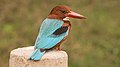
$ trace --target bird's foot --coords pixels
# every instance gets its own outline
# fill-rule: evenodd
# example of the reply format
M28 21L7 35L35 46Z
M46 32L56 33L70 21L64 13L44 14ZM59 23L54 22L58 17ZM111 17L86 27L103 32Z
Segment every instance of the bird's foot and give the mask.
M59 47L59 48L56 49L59 51L63 50Z

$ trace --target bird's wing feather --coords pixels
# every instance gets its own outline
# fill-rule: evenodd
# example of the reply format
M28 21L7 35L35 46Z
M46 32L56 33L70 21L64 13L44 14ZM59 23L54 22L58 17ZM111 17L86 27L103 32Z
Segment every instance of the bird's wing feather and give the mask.
M35 44L35 48L38 48L47 49L51 48L61 41L68 33L68 31L60 35L57 35L57 36L53 34L54 32L62 26L64 22L60 20L50 19L48 19L48 18L44 20L41 26L40 31L36 40Z

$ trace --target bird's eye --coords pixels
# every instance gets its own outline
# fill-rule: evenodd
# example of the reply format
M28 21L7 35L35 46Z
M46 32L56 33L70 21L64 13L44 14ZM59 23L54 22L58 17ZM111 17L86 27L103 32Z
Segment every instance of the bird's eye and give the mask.
M66 13L68 13L64 10L61 10L61 12L65 14Z

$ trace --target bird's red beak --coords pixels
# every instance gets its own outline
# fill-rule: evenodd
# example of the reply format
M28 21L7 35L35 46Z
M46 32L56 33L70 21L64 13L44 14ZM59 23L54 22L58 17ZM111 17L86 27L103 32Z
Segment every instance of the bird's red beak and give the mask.
M67 14L66 17L75 18L82 19L86 19L86 17L84 17L84 16L72 11L69 11L71 12Z

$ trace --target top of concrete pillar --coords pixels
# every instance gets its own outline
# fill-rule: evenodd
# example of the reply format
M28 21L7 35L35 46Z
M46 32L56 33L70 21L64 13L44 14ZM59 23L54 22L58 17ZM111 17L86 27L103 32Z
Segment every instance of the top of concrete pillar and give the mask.
M15 56L21 56L22 58L22 56L27 59L28 59L31 54L34 50L34 47L32 46L28 46L30 47L25 47L12 50L10 54L10 55ZM67 53L65 51L61 51L52 50L48 51L47 51L41 59L50 59L48 58L52 59L56 59L64 57L67 57Z

